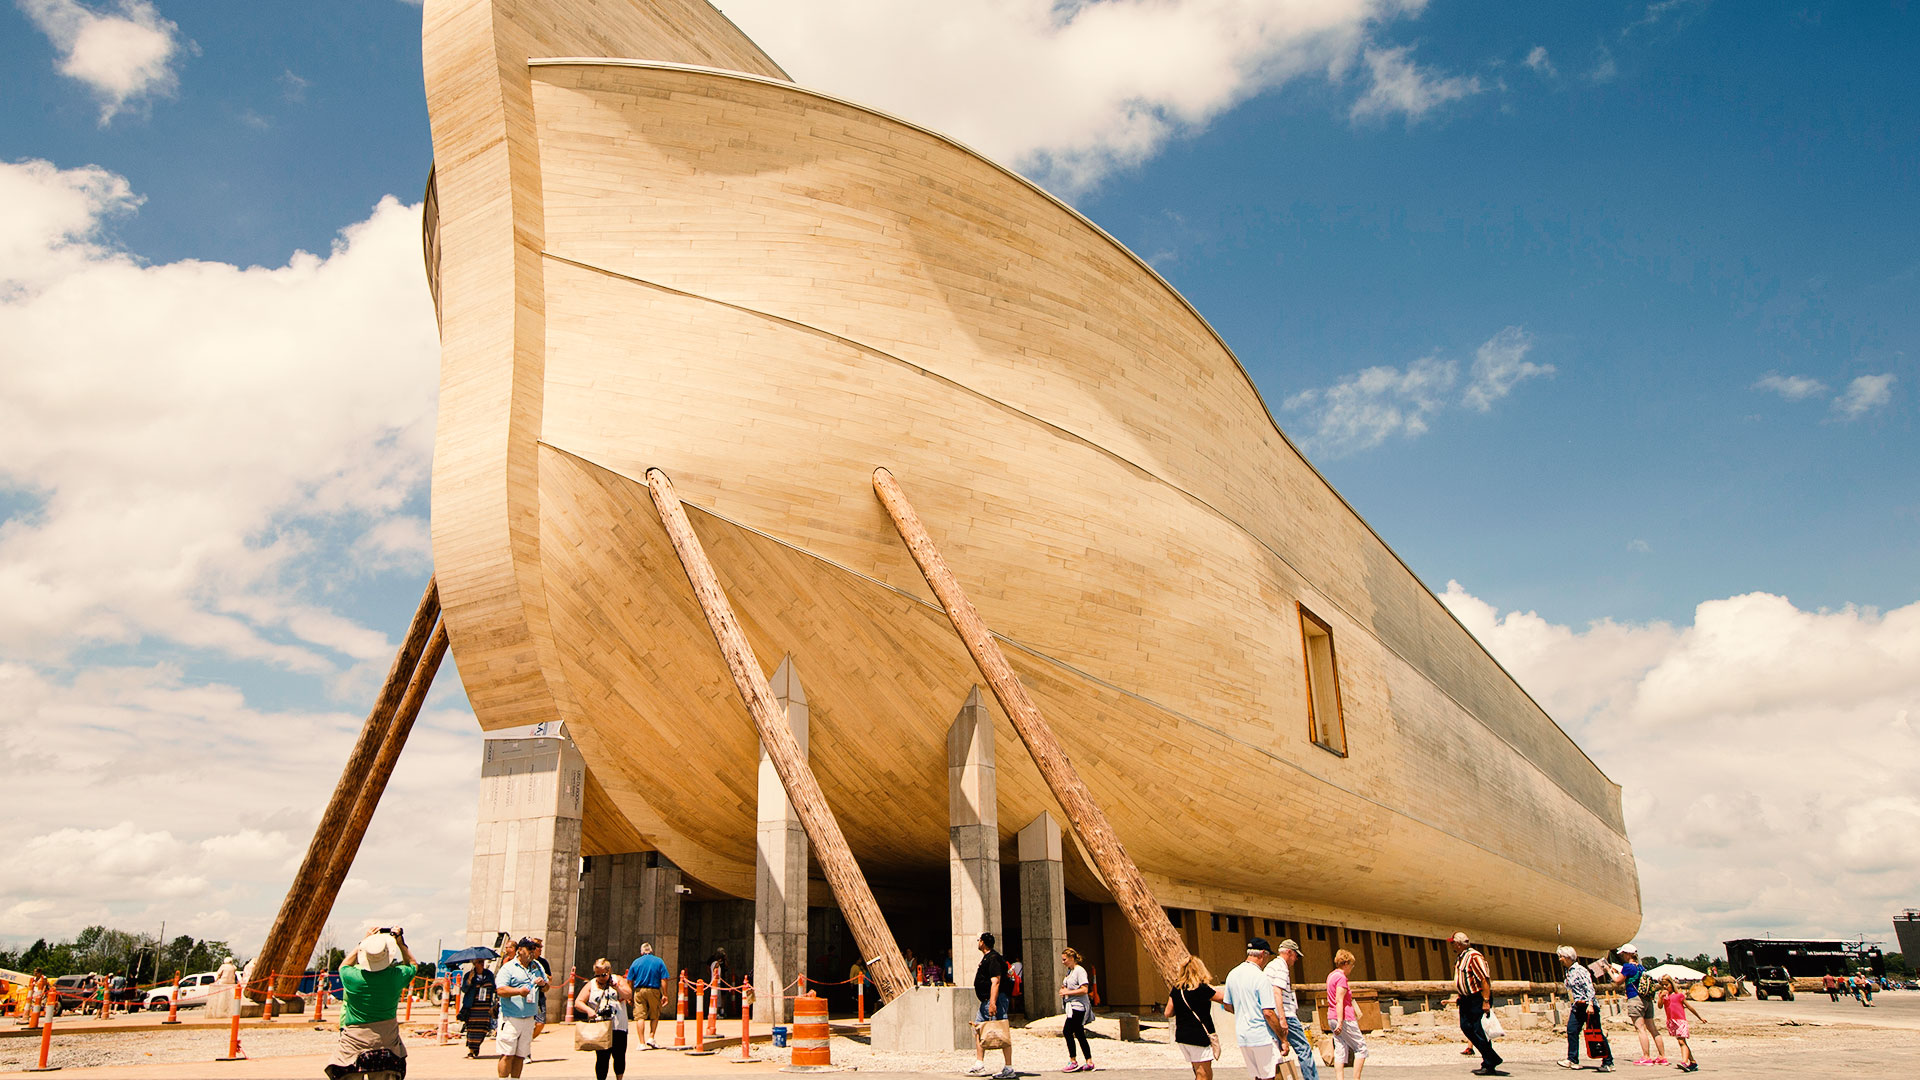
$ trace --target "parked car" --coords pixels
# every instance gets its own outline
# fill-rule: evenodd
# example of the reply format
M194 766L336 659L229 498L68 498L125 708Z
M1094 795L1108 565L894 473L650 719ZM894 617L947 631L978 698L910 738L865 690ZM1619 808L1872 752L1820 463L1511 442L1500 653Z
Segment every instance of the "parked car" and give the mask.
M1758 1000L1766 1000L1770 992L1787 1001L1792 1001L1794 997L1792 979L1784 967L1764 965L1757 968L1756 976L1754 980L1755 995Z
M179 985L179 1007L185 1008L205 1005L208 999L213 996L216 974L211 971L182 976ZM154 988L147 993L145 1003L148 1010L164 1010L168 1008L173 992L172 983Z
M55 1017L74 1012L90 1014L98 1011L99 1005L96 999L98 981L96 976L89 974L59 976L53 980L53 999L48 1011Z

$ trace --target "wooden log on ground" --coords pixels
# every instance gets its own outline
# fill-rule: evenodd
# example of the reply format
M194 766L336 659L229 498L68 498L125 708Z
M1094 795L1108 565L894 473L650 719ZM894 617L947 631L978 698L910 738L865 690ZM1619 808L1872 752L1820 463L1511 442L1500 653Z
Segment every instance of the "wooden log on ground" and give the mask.
M369 768L380 747L440 611L436 583L430 578L406 635L390 667L386 680L357 738L296 875L255 960L255 970L268 972L286 969L304 971L309 954L293 956L292 941L301 933L307 905L330 866L337 837L350 816ZM264 981L252 995L257 1001L265 998Z
M646 480L661 519L771 761L813 847L813 851L868 966L884 1003L911 989L913 981L900 950L818 784L788 726L785 711L778 704L670 482L661 470L649 469Z
M336 840L332 858L327 871L304 908L300 930L290 938L290 956L310 957L357 854L449 645L446 622L439 622L407 685L406 690L358 794L348 821ZM281 977L295 980L296 988L299 973Z
M1072 763L1007 661L991 633L966 596L892 474L883 467L873 473L873 486L915 561L1042 774L1083 846L1164 979L1176 984L1190 954Z

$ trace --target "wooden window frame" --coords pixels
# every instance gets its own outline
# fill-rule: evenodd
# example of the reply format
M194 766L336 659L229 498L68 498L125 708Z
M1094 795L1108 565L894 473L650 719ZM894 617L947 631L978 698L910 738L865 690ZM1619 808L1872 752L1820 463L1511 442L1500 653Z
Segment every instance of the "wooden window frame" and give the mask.
M1332 630L1329 624L1297 601L1296 606L1300 619L1304 681L1306 690L1309 740L1314 745L1341 758L1349 756L1344 720L1344 710L1338 675L1337 651ZM1332 675L1332 697L1334 705L1334 730L1339 744L1321 738L1321 720L1315 705L1312 635L1310 625L1326 638L1327 666Z

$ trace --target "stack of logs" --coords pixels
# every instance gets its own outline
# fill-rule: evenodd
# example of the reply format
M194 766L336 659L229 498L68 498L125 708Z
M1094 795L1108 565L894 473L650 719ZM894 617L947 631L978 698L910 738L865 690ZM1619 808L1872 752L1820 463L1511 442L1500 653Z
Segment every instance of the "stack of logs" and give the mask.
M274 997L292 996L312 954L448 646L445 624L439 622L440 607L435 582L430 579L379 695L362 728L301 865L254 964L255 978L248 991L255 1000L264 1000L270 972L276 982Z

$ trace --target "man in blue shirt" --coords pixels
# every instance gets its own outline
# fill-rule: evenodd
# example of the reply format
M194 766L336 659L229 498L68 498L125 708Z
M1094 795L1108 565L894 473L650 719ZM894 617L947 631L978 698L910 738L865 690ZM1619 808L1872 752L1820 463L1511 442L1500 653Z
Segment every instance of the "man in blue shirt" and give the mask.
M645 1020L645 1045L649 1048L656 1048L657 1030L663 1008L662 991L664 982L670 978L670 972L663 960L654 954L651 943L643 943L638 957L631 964L627 973L627 980L633 990L635 1012L634 1021Z
M1286 1023L1278 1016L1271 982L1263 969L1275 956L1265 938L1255 937L1247 943L1245 962L1229 972L1225 982L1223 1004L1234 1015L1237 1040L1251 1080L1273 1080L1287 1035Z
M497 1072L498 1077L521 1077L525 1059L530 1056L534 1032L539 1019L538 994L545 989L547 980L533 960L534 940L523 937L516 944L516 957L503 965L495 979L500 1012L496 1045L500 1057Z

